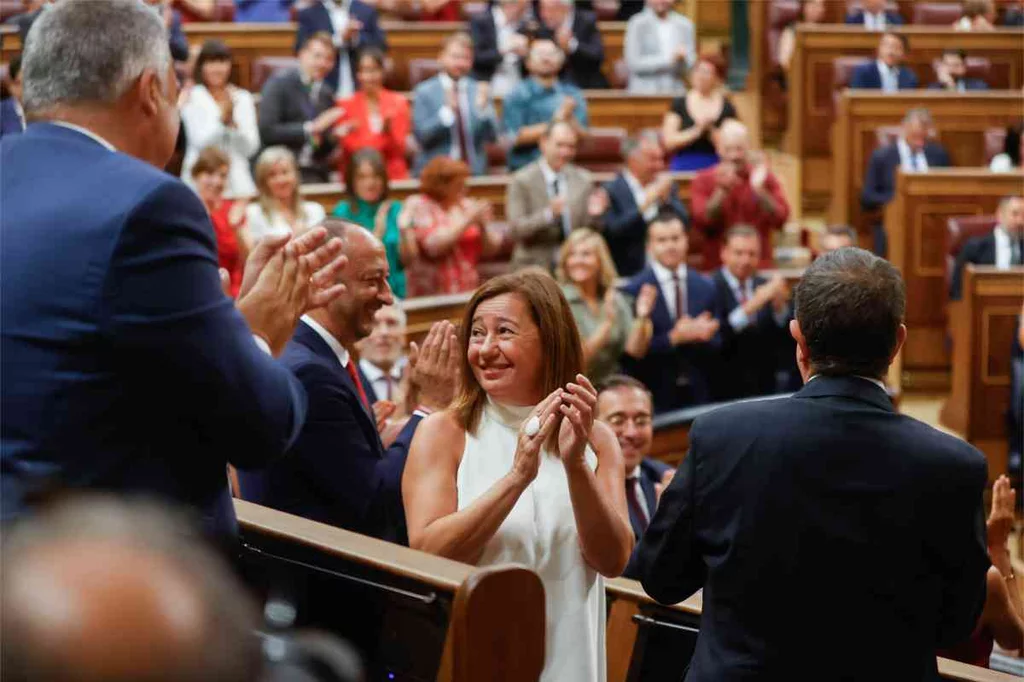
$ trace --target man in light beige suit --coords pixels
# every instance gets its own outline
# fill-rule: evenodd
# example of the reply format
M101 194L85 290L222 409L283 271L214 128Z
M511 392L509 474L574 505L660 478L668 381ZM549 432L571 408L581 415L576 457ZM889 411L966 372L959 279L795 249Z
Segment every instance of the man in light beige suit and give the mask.
M554 263L559 246L573 229L596 226L607 205L607 196L602 189L594 191L592 176L588 171L573 165L579 139L579 135L571 124L555 120L549 125L540 141L541 157L518 171L514 174L507 190L506 211L511 233L516 242L512 262L514 267L540 266L550 270Z

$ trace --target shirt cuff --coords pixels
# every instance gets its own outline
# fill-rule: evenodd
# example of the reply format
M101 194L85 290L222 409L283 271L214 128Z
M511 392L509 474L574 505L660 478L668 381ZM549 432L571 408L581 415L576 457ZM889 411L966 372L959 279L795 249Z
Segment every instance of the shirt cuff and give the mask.
M270 347L267 341L260 336L253 334L252 336L257 346L264 352L268 355L272 356L272 352Z
M569 39L568 46L568 50L570 54L574 54L578 49L579 43L578 39L575 36Z
M749 326L749 318L741 306L737 306L728 316L728 322L733 331L738 332Z
M425 408L420 407L413 411L412 416L417 416L424 419L430 416L433 412L432 410L428 410Z
M446 127L452 127L455 122L455 114L451 107L447 106L443 106L438 113L439 118L442 124Z

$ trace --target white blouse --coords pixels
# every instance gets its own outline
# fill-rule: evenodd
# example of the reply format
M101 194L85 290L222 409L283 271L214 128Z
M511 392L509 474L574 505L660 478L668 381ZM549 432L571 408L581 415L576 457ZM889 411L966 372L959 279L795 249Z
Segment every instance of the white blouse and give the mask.
M291 227L280 212L275 211L268 217L257 201L248 206L246 210L247 228L254 243L268 236L293 233ZM301 229L313 227L323 220L326 216L325 210L319 203L305 201L300 204L304 216L301 222Z
M233 102L233 115L234 127L225 126L221 119L221 109L204 85L196 85L191 90L181 112L181 116L187 139L187 146L182 169L182 180L193 187L191 170L202 150L208 146L215 145L228 154L231 161L225 192L226 198L251 197L257 193L250 169L250 159L260 150L260 142L255 105L251 93L229 85L229 92Z

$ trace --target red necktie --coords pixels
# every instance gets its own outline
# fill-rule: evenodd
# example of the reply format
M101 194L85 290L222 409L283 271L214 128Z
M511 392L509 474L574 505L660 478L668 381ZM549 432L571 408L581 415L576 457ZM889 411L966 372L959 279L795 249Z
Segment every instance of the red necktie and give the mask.
M347 371L356 387L358 393L365 407L369 408L370 407L367 396L360 379L354 362L350 359L346 366Z
M629 506L634 512L639 522L641 534L645 531L649 523L649 519L640 503L637 491L638 477L631 477L626 480L626 493Z

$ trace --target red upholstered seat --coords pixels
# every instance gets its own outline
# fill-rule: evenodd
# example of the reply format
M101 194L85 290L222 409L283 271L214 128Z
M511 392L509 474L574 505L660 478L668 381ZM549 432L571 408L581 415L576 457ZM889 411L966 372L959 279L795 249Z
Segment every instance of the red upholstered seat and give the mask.
M901 125L889 125L877 128L876 131L877 147L883 147L895 143L899 136L901 131Z
M962 4L953 2L915 2L914 4L912 20L914 24L942 26L950 26L962 16Z
M439 62L436 58L415 58L410 60L408 65L410 88L415 88L418 84L431 78L438 74L441 69Z
M844 56L833 59L833 86L834 90L842 90L849 86L853 71L863 63L870 61L870 59L862 56Z
M985 133L985 161L986 165L990 164L993 158L1004 151L1006 136L1006 128L989 128Z
M235 14L235 5L234 0L217 0L214 7L213 15L211 20L215 22L233 22Z
M862 4L861 0L847 0L846 5L846 12L849 14L862 9ZM900 13L900 9L897 3L893 0L889 0L886 4L885 11ZM904 17L905 20L908 17Z
M500 175L507 172L507 149L505 144L500 142L494 142L485 144L485 151L487 156L488 166L488 175Z
M767 54L770 64L774 67L778 67L778 45L782 32L789 24L798 20L800 15L800 2L796 0L774 0L769 9L767 39Z
M614 127L610 128L591 128L579 146L575 163L593 172L615 172L622 166L622 146L627 136L627 132L624 128Z
M24 12L25 10L24 5L22 0L0 0L0 23L5 22L11 17Z
M615 21L621 4L619 0L595 0L593 3L594 10L599 21Z
M947 291L951 283L956 258L966 242L973 237L986 235L992 231L997 223L996 216L954 216L947 219L946 246L946 285Z
M987 58L983 57L972 57L968 56L965 64L966 70L966 77L981 79L987 83L990 82L992 67L991 61ZM937 59L932 62L933 69L936 74L936 80L939 79L937 75L941 60Z
M250 76L251 89L254 91L260 91L265 83L277 72L292 68L298 68L298 61L297 57L287 56L264 56L252 61Z

